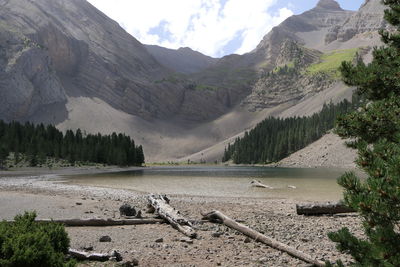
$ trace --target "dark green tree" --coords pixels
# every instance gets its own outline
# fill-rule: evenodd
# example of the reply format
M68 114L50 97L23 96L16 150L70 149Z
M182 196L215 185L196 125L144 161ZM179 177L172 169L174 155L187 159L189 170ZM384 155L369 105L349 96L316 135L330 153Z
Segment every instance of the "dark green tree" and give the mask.
M5 147L5 146L0 145L0 169L3 169L5 164L5 162L7 158L9 153L8 152L6 148Z
M137 165L141 166L145 161L145 159L143 149L141 145L137 147L137 149L136 153L137 159L136 158Z
M334 233L330 233L329 237L338 244L338 250L350 254L354 260L352 266L400 266L400 74L400 0L385 0L382 2L390 8L385 11L385 19L397 29L392 32L382 31L381 35L385 46L374 49L372 62L367 65L360 61L355 65L349 62L343 63L341 69L344 80L348 85L356 86L360 95L365 98L365 104L357 111L342 117L338 120L336 131L340 136L354 140L348 145L358 149L357 165L364 170L367 175L366 180L361 180L352 172L347 173L339 179L339 183L344 189L344 199L346 204L359 212L362 219L365 238L361 239L357 238L346 228Z
M79 128L75 133L71 130L67 130L65 135L52 125L34 125L30 123L23 125L17 122L6 123L0 120L0 146L4 152L0 154L0 160L6 157L4 153L14 152L15 156L15 165L17 165L21 158L26 158L31 166L43 166L49 159L64 159L69 161L69 164L73 165L88 162L126 166L140 165L144 162L143 149L136 146L134 140L123 134L118 134L114 133L110 135L92 134L86 135ZM135 156L137 153L141 153L140 157Z
M224 152L223 158L223 162L230 160L237 164L268 163L278 161L292 153L297 151L303 148L310 143L315 141L334 128L335 121L338 115L353 111L359 104L359 98L354 96L351 103L345 100L337 104L330 103L324 105L321 111L309 117L276 118L272 117L266 119L260 123L253 129L245 134L242 138L237 138L233 144L228 145Z

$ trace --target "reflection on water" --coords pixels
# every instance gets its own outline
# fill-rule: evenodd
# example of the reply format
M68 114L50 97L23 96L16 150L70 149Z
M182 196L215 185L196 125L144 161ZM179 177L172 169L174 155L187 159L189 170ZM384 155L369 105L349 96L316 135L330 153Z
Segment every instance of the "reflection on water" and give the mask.
M254 167L215 167L203 166L195 167L190 166L186 167L163 167L149 168L141 170L91 175L69 176L65 179L70 183L114 188L131 189L144 192L209 196L249 197L266 198L287 198L299 200L314 200L318 201L331 200L338 200L342 198L342 190L337 184L336 180L345 171L337 169L308 169L286 168ZM259 180L262 183L273 187L274 189L255 188L250 186L250 182L255 179ZM287 187L292 186L296 187L295 189Z

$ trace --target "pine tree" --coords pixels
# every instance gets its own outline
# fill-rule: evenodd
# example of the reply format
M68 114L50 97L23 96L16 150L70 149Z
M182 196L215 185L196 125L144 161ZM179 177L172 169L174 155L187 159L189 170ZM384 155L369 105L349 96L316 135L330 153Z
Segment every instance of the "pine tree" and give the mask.
M6 148L4 147L6 146L0 146L0 169L3 169L5 164L5 162L9 154Z
M145 159L143 149L141 145L137 148L136 156L137 154L136 164L140 166L145 162Z
M348 85L358 87L358 92L365 100L365 105L356 112L339 118L336 132L344 138L353 138L353 142L349 143L350 146L358 149L357 165L364 170L367 175L366 181L359 179L353 172L347 173L339 179L339 183L344 189L344 200L347 205L358 211L363 221L363 227L366 239L357 239L346 227L335 233L330 233L329 237L338 244L338 249L351 255L354 260L352 266L400 266L400 125L400 1L396 0L386 0L382 2L390 8L385 11L385 19L391 24L396 27L396 31L390 33L386 31L381 32L382 39L386 46L374 49L372 62L366 66L363 62L359 62L354 66L349 62L343 63L341 68L343 79Z

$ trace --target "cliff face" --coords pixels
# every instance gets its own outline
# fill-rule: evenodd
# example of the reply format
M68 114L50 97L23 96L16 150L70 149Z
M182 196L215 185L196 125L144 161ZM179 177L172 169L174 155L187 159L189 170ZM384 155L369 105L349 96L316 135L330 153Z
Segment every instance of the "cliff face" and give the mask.
M57 75L46 50L41 46L22 35L14 33L12 29L0 24L0 115L3 119L12 120L31 117L40 107L57 103L63 104L66 100L65 90Z
M361 7L359 11L354 14L343 24L332 27L326 37L326 43L329 43L333 41L337 40L341 42L345 42L353 38L359 34L376 32L387 27L387 22L383 19L383 15L385 7L377 0L367 0Z

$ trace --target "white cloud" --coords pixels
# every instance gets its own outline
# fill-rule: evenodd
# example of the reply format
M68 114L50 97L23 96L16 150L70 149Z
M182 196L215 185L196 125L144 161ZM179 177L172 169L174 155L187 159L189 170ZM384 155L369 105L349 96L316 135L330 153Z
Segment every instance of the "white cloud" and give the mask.
M87 0L115 20L142 43L159 45L171 48L188 47L211 56L220 56L225 54L225 46L231 42L238 42L239 49L235 53L243 53L248 52L255 48L265 34L293 13L290 9L283 8L273 15L267 10L275 4L277 0L226 0L225 6L218 0L112 0ZM169 33L168 39L160 33L153 30L163 23L164 31Z

